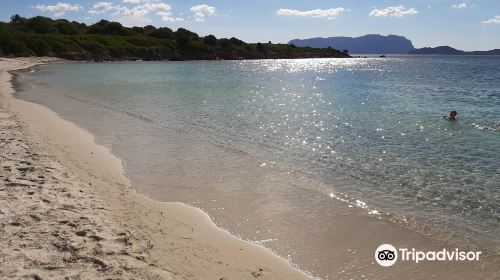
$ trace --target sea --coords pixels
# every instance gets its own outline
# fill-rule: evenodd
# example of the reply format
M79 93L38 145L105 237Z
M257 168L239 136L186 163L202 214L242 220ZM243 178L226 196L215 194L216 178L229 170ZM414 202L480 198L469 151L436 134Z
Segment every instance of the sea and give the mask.
M372 251L382 241L434 248L445 246L481 249L485 255L498 256L500 249L500 56L396 56L379 58L158 62L63 63L41 66L19 73L17 97L44 105L95 135L97 142L107 147L124 162L126 173L136 190L160 201L181 201L206 211L219 226L244 239L263 245L318 279L378 279ZM459 113L454 122L443 117L454 109Z

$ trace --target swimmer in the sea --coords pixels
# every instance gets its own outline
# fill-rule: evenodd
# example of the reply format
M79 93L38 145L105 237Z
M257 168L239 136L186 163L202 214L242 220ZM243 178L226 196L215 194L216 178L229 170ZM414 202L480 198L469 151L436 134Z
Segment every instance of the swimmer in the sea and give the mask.
M446 118L448 120L452 121L456 120L457 115L458 115L457 111L454 110L450 112L449 116L445 116L442 118Z

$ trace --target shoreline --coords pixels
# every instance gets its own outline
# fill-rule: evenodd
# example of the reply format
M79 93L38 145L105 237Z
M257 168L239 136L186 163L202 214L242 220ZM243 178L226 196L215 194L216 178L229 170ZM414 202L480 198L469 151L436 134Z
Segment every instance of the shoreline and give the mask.
M14 111L20 113L22 119L30 129L39 138L34 140L53 156L77 175L78 179L93 185L84 187L94 189L92 195L105 200L119 201L113 209L126 212L119 216L119 219L131 219L137 222L134 226L149 226L153 227L145 233L139 233L139 240L161 240L155 244L165 242L169 239L163 235L170 235L171 224L165 231L155 232L154 223L161 224L164 219L169 219L173 217L164 217L161 209L165 209L180 222L186 225L186 221L198 223L207 223L209 231L195 236L192 240L201 251L207 253L202 244L211 244L217 250L223 247L222 254L232 250L231 245L226 247L227 239L238 239L233 244L246 243L251 247L256 246L265 252L257 251L248 258L240 260L244 266L261 257L262 253L271 255L270 257L286 263L284 270L294 270L286 260L275 255L268 249L248 241L244 241L235 237L228 231L216 227L209 216L201 210L182 203L161 202L150 199L148 195L142 195L132 188L130 181L125 177L121 161L106 148L95 143L95 139L93 135L72 122L67 121L45 106L21 100L9 94L9 104L15 103ZM386 237L383 236L384 231L380 230L382 222L372 217L364 217L361 221L371 226L367 229L372 229L373 239L378 240L395 241L399 244L410 244L420 246L424 245L429 248L443 245L447 247L451 245L437 240L431 241L409 230L399 228L405 226L389 224L385 225L393 232ZM272 269L270 265L260 266L255 270L237 268L237 264L233 264L232 269L236 267L240 272L229 277L224 275L229 279L250 275L262 279L279 279L280 274ZM419 280L431 275L463 275L450 273L445 271L455 268L463 273L464 277L469 276L468 265L450 264L443 267L436 266L420 267L421 274ZM351 226L347 227L346 235L337 236L332 248L337 251L343 251L340 244L344 242L348 244L349 249L357 239L358 231L367 230L364 226L348 221ZM400 272L405 273L417 268L410 265L400 269L382 272L378 275L367 273L370 277L374 275L384 279L391 279ZM148 253L154 261L170 257L161 252L156 256L154 252ZM342 263L340 259L333 261L332 271L340 271ZM206 270L197 271L195 279L207 279ZM300 273L299 278L292 278L288 276L282 279L308 279L304 273ZM380 273L378 267L363 267L369 271ZM241 252L229 252L231 260ZM153 247L153 250L171 250L171 247L159 248ZM184 270L191 273L192 266L186 266ZM174 273L173 279L185 279ZM338 225L343 225L337 222L340 216L331 222ZM163 265L171 266L171 261L167 260ZM191 257L199 253L187 252ZM221 235L215 241L213 235ZM176 245L185 241L182 236L180 241ZM133 207L128 207L126 203L132 203ZM491 271L491 265L486 271ZM208 256L213 257L212 251ZM361 245L368 245L366 241ZM210 269L207 265L203 269Z
M60 117L45 106L17 99L13 96L10 71L19 70L54 61L47 58L9 59L1 58L0 63L1 114L0 124L9 135L2 145L7 148L1 153L5 159L9 153L10 161L2 161L1 199L7 201L0 208L1 220L10 222L0 230L6 232L0 240L0 244L10 244L0 256L3 269L0 276L16 277L29 276L39 279L77 275L97 279L120 272L122 279L136 278L179 279L311 279L310 277L264 247L238 238L217 227L206 213L199 209L177 202L159 202L137 193L124 175L121 161L106 148L95 143L93 135ZM36 246L36 240L44 240L43 245ZM18 255L8 260L9 253ZM33 254L24 252L34 250Z

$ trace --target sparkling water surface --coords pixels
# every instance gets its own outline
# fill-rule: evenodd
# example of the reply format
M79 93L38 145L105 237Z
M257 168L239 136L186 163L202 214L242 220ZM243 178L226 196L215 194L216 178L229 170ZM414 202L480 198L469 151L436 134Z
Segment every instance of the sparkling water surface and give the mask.
M282 191L276 190L276 196L308 197L309 193L340 198L349 204L368 209L370 213L384 215L419 230L454 236L499 248L500 234L500 57L395 57L394 58L274 60L215 62L115 63L72 63L48 65L21 77L24 91L19 93L20 97L44 104L95 134L99 142L108 146L125 161L128 175L136 185L163 185L168 182L172 199L195 203L197 188L210 188L216 184L202 181L213 174L204 174L203 167L213 163L234 173L221 172L216 179L224 182L224 174L246 174L240 168L251 161L257 170L285 170L319 182L324 188L290 188ZM442 118L451 110L459 111L458 121L449 121ZM312 207L328 210L329 204L315 203ZM188 197L175 189L184 187L190 190ZM224 191L228 196L239 195L227 186ZM191 179L189 168L200 176L200 180ZM257 182L239 187L258 188ZM286 209L300 212L304 209Z

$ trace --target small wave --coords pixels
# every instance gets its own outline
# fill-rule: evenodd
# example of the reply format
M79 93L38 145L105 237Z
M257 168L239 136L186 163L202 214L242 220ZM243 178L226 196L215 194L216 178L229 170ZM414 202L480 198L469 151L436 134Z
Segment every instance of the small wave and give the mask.
M479 130L496 131L500 131L500 121L499 121L494 124L490 125L485 125L474 123L472 123L472 126L477 129Z
M260 245L264 245L265 243L277 241L279 239L273 238L269 239L259 240L257 240L252 243L254 243Z

